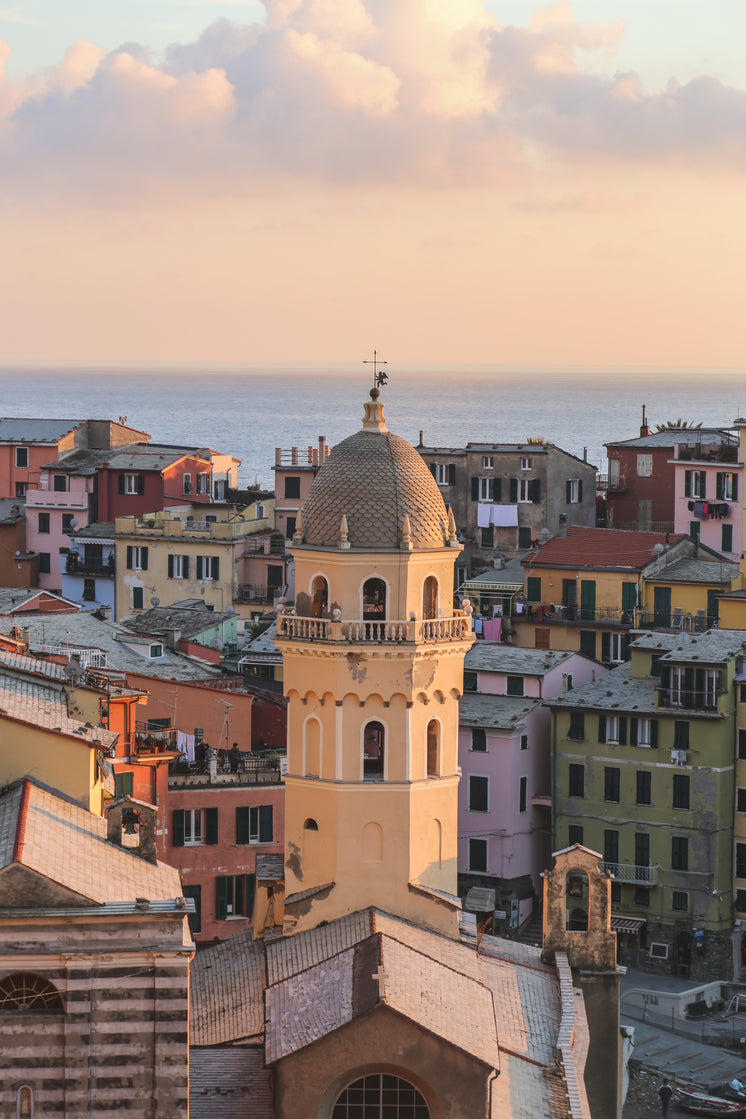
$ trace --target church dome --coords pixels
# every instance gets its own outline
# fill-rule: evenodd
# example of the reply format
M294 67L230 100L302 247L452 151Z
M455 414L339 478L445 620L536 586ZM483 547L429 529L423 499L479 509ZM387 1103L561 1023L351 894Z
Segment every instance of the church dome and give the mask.
M343 535L341 529L343 516L346 520L348 546L355 549L397 549L403 546L418 549L444 548L449 542L448 514L440 492L429 469L410 443L387 430L377 390L371 391L372 403L366 403L362 429L335 446L326 462L320 468L302 510L302 543L313 546L338 548Z

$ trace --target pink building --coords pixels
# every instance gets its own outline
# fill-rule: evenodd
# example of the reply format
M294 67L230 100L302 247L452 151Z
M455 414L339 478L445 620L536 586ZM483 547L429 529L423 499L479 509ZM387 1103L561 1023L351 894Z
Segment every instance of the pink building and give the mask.
M744 470L743 449L736 455L737 447L680 444L674 448L675 493L674 532L687 534L732 561L739 559L742 551Z
M286 540L291 540L295 530L298 512L305 502L318 469L326 460L331 452L324 436L319 436L317 447L310 445L305 448L293 447L287 450L275 448L275 525L278 532L283 532Z
M496 890L496 908L515 928L530 916L541 893L539 875L551 862L551 802L550 713L543 701L578 687L607 670L577 653L518 648L479 641L465 657L464 692L459 711L459 758L462 774L459 790L459 890L462 895L475 885Z

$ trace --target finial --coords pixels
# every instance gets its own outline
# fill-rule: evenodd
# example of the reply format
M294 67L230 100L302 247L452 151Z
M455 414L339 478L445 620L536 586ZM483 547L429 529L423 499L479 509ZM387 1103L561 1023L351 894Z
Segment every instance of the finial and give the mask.
M377 358L377 352L374 348L374 356L372 362L369 358L364 360L363 364L373 364L373 389L371 396L378 387L386 384L388 380L388 376L384 370L378 368L379 366L387 364L387 361ZM374 400L378 395L377 391Z
M411 534L411 528L409 516L405 513L402 520L401 535L400 545L402 549L410 551L413 550L413 546Z
M346 516L343 512L341 519L340 526L340 531L339 546L340 550L349 550L351 546L348 537L348 525Z
M298 545L303 543L303 528L302 509L299 509L296 521L296 526L292 539L293 545Z
M448 540L449 546L458 546L458 543L456 525L452 508L449 504L448 509Z

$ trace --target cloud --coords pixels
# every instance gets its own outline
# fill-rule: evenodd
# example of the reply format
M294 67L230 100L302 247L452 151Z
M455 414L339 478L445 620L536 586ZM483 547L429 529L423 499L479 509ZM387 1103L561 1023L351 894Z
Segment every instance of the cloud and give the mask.
M624 34L623 22L580 22L565 1L536 10L527 27L501 26L480 0L265 0L266 23L243 26L219 19L192 43L175 44L158 59L143 44L129 43L108 54L83 39L72 45L58 67L24 84L15 85L5 76L6 45L0 52L0 177L7 188L44 189L44 183L82 195L148 193L170 182L179 191L237 193L284 176L330 183L412 185L438 188L452 183L499 186L535 176L538 167L571 166L578 162L671 163L697 168L705 155L713 164L743 164L746 129L746 95L708 76L649 95L634 74L613 73L614 54Z

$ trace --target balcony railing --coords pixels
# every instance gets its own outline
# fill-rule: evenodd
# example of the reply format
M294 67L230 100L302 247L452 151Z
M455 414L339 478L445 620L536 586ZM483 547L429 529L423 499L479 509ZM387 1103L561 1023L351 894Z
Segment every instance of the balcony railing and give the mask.
M693 710L712 712L717 712L719 696L723 694L718 687L716 692L710 689L674 689L660 686L656 690L658 697L658 706L668 708L685 708Z
M211 779L208 767L205 763L189 762L182 759L174 760L169 763L169 788L190 785L230 785L279 784L283 779L283 769L284 759L277 755L270 757L248 755L244 753L237 772L232 771L229 764L219 759L214 779Z
M86 576L109 576L113 577L115 574L115 562L114 557L109 561L103 562L99 560L95 561L76 558L74 553L69 553L66 558L65 569L66 574Z
M634 610L625 611L612 607L600 607L592 608L575 605L565 606L557 604L551 604L527 603L527 610L515 615L518 621L527 618L536 624L601 622L611 625L625 626L634 624Z
M277 638L311 641L333 641L355 643L399 643L432 642L467 639L472 635L471 619L462 612L452 617L435 619L374 621L360 620L322 619L285 614L278 616Z
M607 527L616 529L620 531L653 532L661 534L669 533L673 533L674 529L674 522L655 520L642 519L642 520L625 521L615 522Z
M612 476L608 474L597 474L596 483L597 489L602 492L622 492L626 490L627 486L627 478L623 475L618 475Z
M237 587L237 601L246 602L271 603L276 595L282 594L284 586L277 586L244 584Z
M605 861L600 864L603 871L611 873L617 881L654 886L658 884L658 876L659 866L639 865Z

